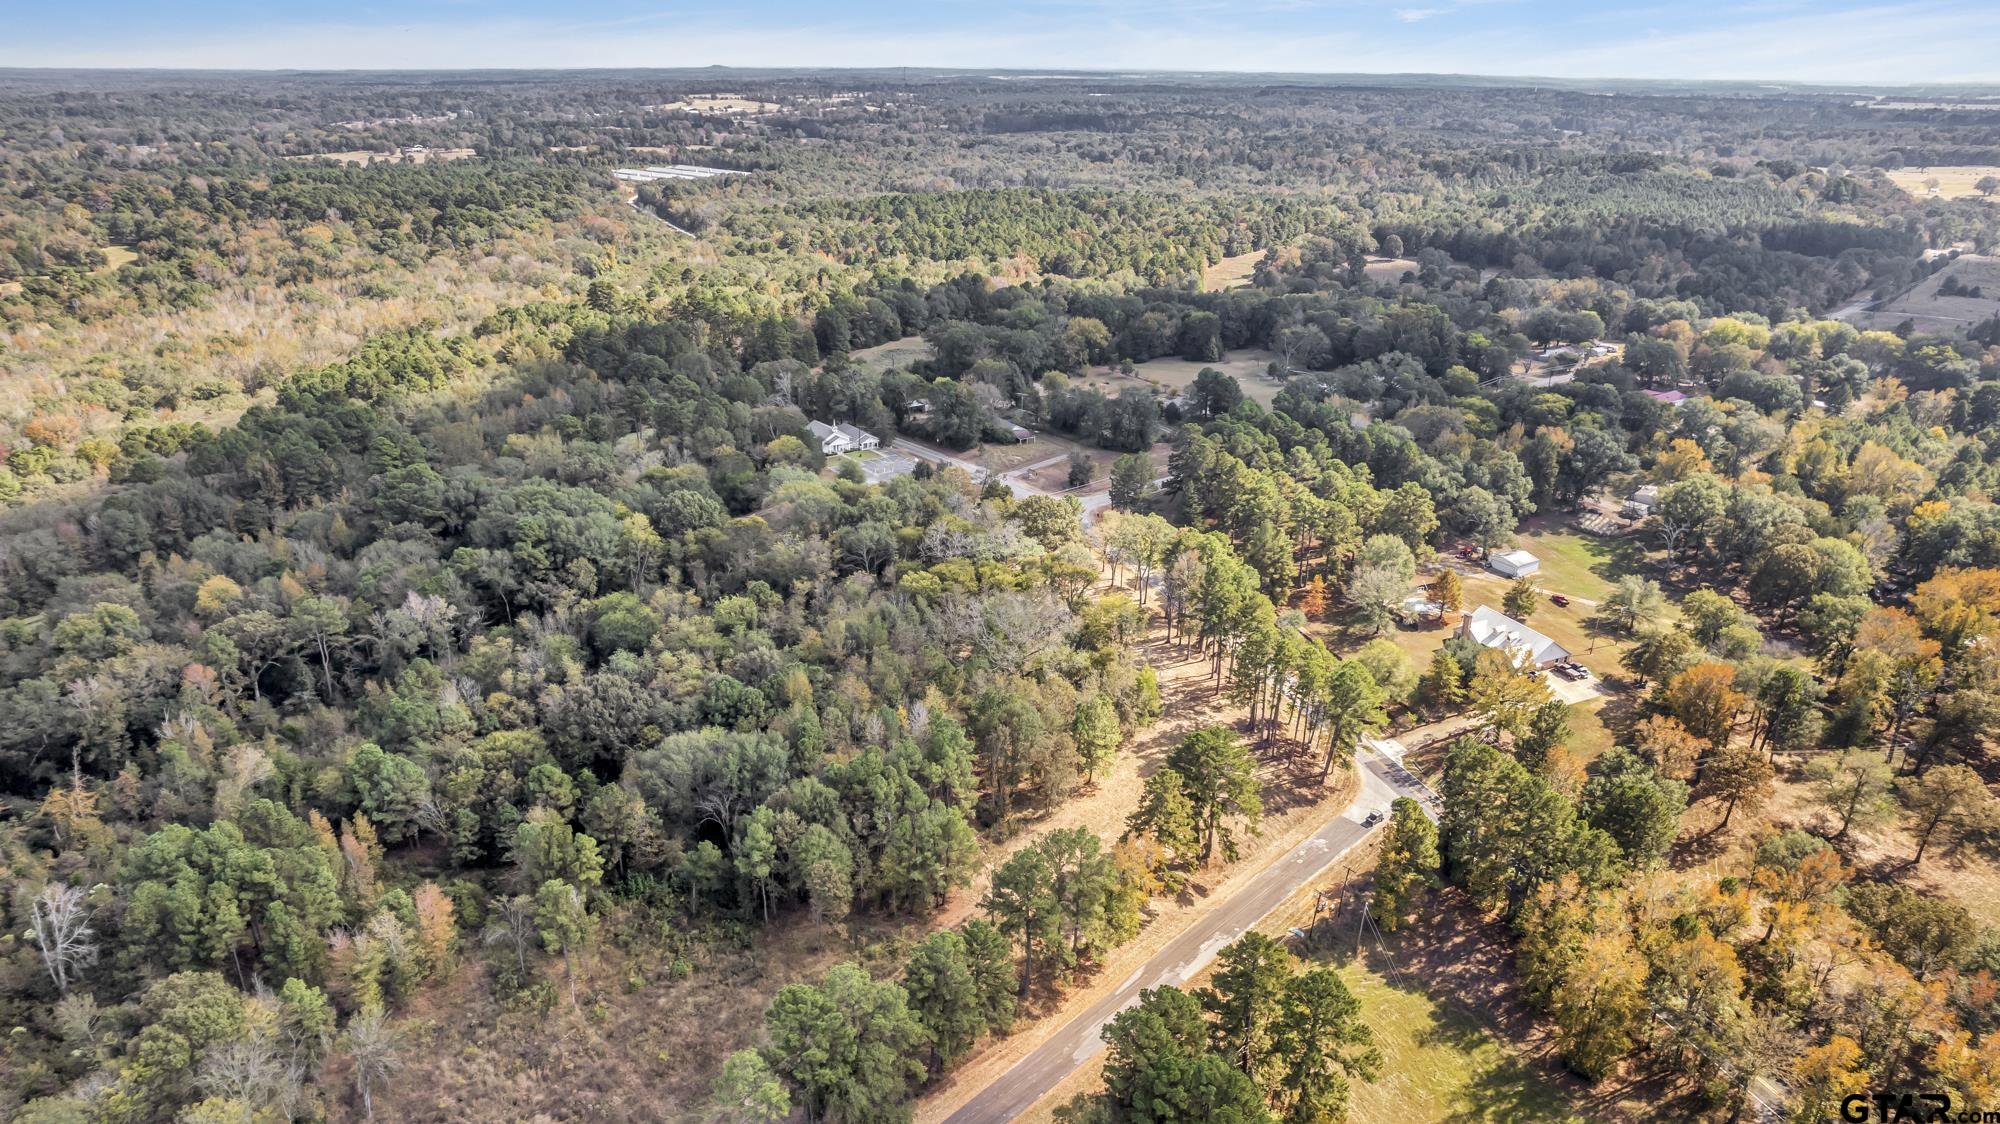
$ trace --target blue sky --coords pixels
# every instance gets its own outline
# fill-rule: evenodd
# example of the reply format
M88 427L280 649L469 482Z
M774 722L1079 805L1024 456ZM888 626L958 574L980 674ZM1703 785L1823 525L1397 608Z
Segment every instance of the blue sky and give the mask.
M410 68L760 65L1451 73L1628 78L1767 79L1831 84L2000 81L2000 0L1752 0L1746 3L1655 0L944 0L819 0L719 0L707 4L582 0L556 5L518 0L427 0L361 5L314 0L96 0L87 4L0 0L0 66L127 66L261 68Z

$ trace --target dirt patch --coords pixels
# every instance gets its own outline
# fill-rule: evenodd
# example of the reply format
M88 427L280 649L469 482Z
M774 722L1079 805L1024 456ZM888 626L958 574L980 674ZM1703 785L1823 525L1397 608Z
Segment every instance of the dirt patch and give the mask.
M1835 844L1846 860L1862 876L1893 881L1963 906L1982 926L2000 925L2000 864L1970 845L1946 854L1934 846L1920 867L1910 868L1916 841L1900 822L1869 830L1853 830ZM1758 816L1748 818L1752 824L1769 823L1781 828L1797 828L1830 838L1838 830L1838 818L1820 799L1803 773L1806 758L1783 754L1778 758L1779 772L1772 799ZM1749 833L1738 829L1745 817L1739 815L1729 828L1739 849L1750 847Z

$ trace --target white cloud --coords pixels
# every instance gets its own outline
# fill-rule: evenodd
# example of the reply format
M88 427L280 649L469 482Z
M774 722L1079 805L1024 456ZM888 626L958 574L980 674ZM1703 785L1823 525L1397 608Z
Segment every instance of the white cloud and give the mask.
M1396 19L1406 23L1417 23L1441 15L1447 14L1451 9L1437 8L1404 8L1395 10Z

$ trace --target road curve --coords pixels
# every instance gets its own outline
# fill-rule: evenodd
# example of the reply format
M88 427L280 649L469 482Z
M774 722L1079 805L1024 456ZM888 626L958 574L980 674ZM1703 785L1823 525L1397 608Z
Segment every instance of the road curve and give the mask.
M1174 938L1111 993L1088 1008L946 1118L946 1124L996 1124L1019 1116L1102 1049L1101 1029L1116 1014L1137 1002L1141 990L1183 984L1206 968L1219 951L1246 932L1299 889L1316 879L1373 830L1362 823L1371 812L1385 811L1394 798L1407 795L1427 803L1432 797L1415 777L1370 750L1359 756L1361 786L1346 810L1263 870Z

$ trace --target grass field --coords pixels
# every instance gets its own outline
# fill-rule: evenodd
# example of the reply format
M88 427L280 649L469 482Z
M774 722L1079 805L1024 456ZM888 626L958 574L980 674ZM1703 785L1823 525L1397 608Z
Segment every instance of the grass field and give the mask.
M1414 259L1404 258L1370 258L1364 268L1364 273L1372 282L1399 282L1404 274L1418 269L1418 264Z
M1245 396L1267 407L1284 386L1270 379L1266 373L1267 366L1278 358L1275 353L1262 349L1245 349L1228 353L1220 361L1204 363L1175 358L1159 358L1135 365L1135 372L1139 377L1160 387L1167 393L1179 392L1191 385L1202 369L1212 367L1236 378Z
M128 246L112 244L100 248L106 260L104 265L91 272L98 274L109 274L138 259L139 254Z
M111 244L99 248L105 259L105 264L90 271L95 275L103 275L111 273L137 260L140 255L128 246ZM0 296L11 296L20 293L24 287L22 283L17 281L0 282Z
M849 358L857 364L865 365L878 372L907 367L931 356L930 345L920 336L910 336L903 339L851 352Z
M1361 1004L1361 1018L1372 1030L1384 1061L1379 1079L1354 1085L1349 1115L1352 1120L1426 1120L1563 1121L1582 1119L1570 1111L1567 1097L1542 1074L1509 1054L1470 1013L1439 1003L1407 973L1397 982L1379 972L1387 962L1373 958L1349 963L1339 973Z
M1906 320L1914 321L1919 330L1940 331L1964 328L2000 313L2000 257L1967 254L1960 257L1948 267L1875 310L1857 315L1853 321L1857 327L1887 330ZM1981 297L1939 296L1938 291L1948 278L1955 278L1960 285L1980 288Z
M1255 271L1256 264L1264 257L1264 251L1253 251L1248 253L1226 257L1205 269L1203 276L1203 287L1205 291L1217 291L1248 286Z
M1894 184L1912 196L1920 198L1932 197L1949 199L1981 196L1975 185L1981 179L1989 176L2000 177L2000 166L1975 166L1936 166L1918 169L1902 169L1885 173ZM1937 180L1937 190L1933 193L1928 181ZM1990 197L2000 201L2000 193Z

